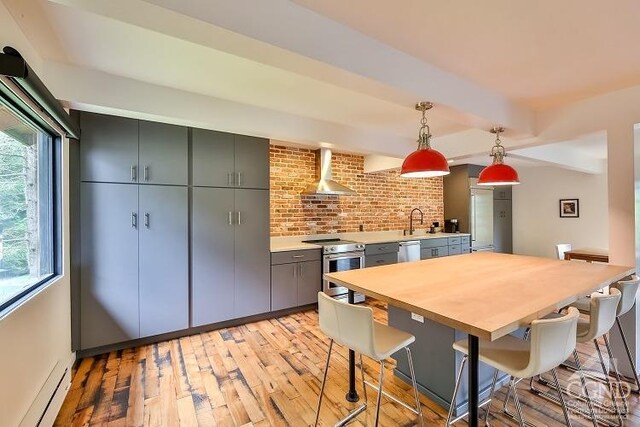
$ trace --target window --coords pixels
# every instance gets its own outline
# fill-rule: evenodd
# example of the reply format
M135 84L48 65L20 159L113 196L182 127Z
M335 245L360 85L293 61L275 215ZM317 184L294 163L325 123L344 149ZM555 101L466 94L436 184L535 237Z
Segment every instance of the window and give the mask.
M53 137L32 123L12 108L0 98L0 311L54 275L55 269L54 220Z

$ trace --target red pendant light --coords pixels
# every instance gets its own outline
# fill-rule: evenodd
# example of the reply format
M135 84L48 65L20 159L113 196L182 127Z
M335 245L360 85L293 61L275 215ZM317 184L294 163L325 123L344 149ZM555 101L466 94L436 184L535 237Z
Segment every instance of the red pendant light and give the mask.
M415 107L417 111L422 111L421 127L419 131L418 146L417 150L409 154L405 159L402 166L400 175L403 177L434 177L446 175L450 173L448 163L445 157L439 152L431 148L430 143L431 136L429 127L427 124L426 111L432 108L432 103L428 102L419 102Z
M504 164L503 160L506 155L505 149L501 144L499 136L505 129L502 127L494 127L490 132L496 134L496 138L495 145L492 149L490 155L493 159L492 165L484 168L480 173L477 184L479 185L492 186L498 186L515 185L520 183L518 175L515 169L508 165Z

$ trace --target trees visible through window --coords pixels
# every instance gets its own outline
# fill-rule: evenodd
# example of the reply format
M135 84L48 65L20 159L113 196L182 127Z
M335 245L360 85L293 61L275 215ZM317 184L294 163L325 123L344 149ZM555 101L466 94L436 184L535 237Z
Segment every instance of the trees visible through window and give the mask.
M29 123L0 102L0 306L51 276L53 272L52 157L52 138Z

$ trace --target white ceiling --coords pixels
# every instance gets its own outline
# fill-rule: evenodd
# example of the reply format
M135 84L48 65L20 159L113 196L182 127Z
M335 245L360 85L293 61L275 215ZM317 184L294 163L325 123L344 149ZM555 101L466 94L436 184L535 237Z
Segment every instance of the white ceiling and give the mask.
M405 0L401 4L384 0L292 0L297 3L351 27L380 41L515 100L537 108L560 104L630 86L640 84L640 24L640 3L636 0L619 0L614 3L598 0L543 0L531 1L491 0L463 2L432 0Z
M252 134L305 144L331 146L338 150L402 158L414 148L420 114L412 106L419 100L433 100L436 106L428 114L436 148L457 161L470 160L486 164L493 138L486 130L498 123L508 128L503 144L514 153L515 164L547 161L552 156L530 147L550 142L535 138L535 115L531 109L553 105L640 82L640 56L636 46L625 40L639 40L640 26L634 26L632 16L640 16L640 3L624 0L615 10L595 0L556 2L514 2L505 0L459 3L428 0L408 0L402 4L377 0L362 0L313 2L306 0L188 0L2 0L44 61L43 78L69 106ZM593 172L593 159L602 159L602 135L564 143L563 159L575 150ZM158 99L175 99L161 114L157 107Z

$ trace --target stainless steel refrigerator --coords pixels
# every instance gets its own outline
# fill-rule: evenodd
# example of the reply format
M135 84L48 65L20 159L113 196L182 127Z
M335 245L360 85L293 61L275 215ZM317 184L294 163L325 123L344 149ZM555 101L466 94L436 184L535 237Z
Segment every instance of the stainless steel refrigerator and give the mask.
M492 251L495 249L494 244L494 196L492 187L483 187L477 185L477 179L470 179L470 220L471 246L472 251Z

